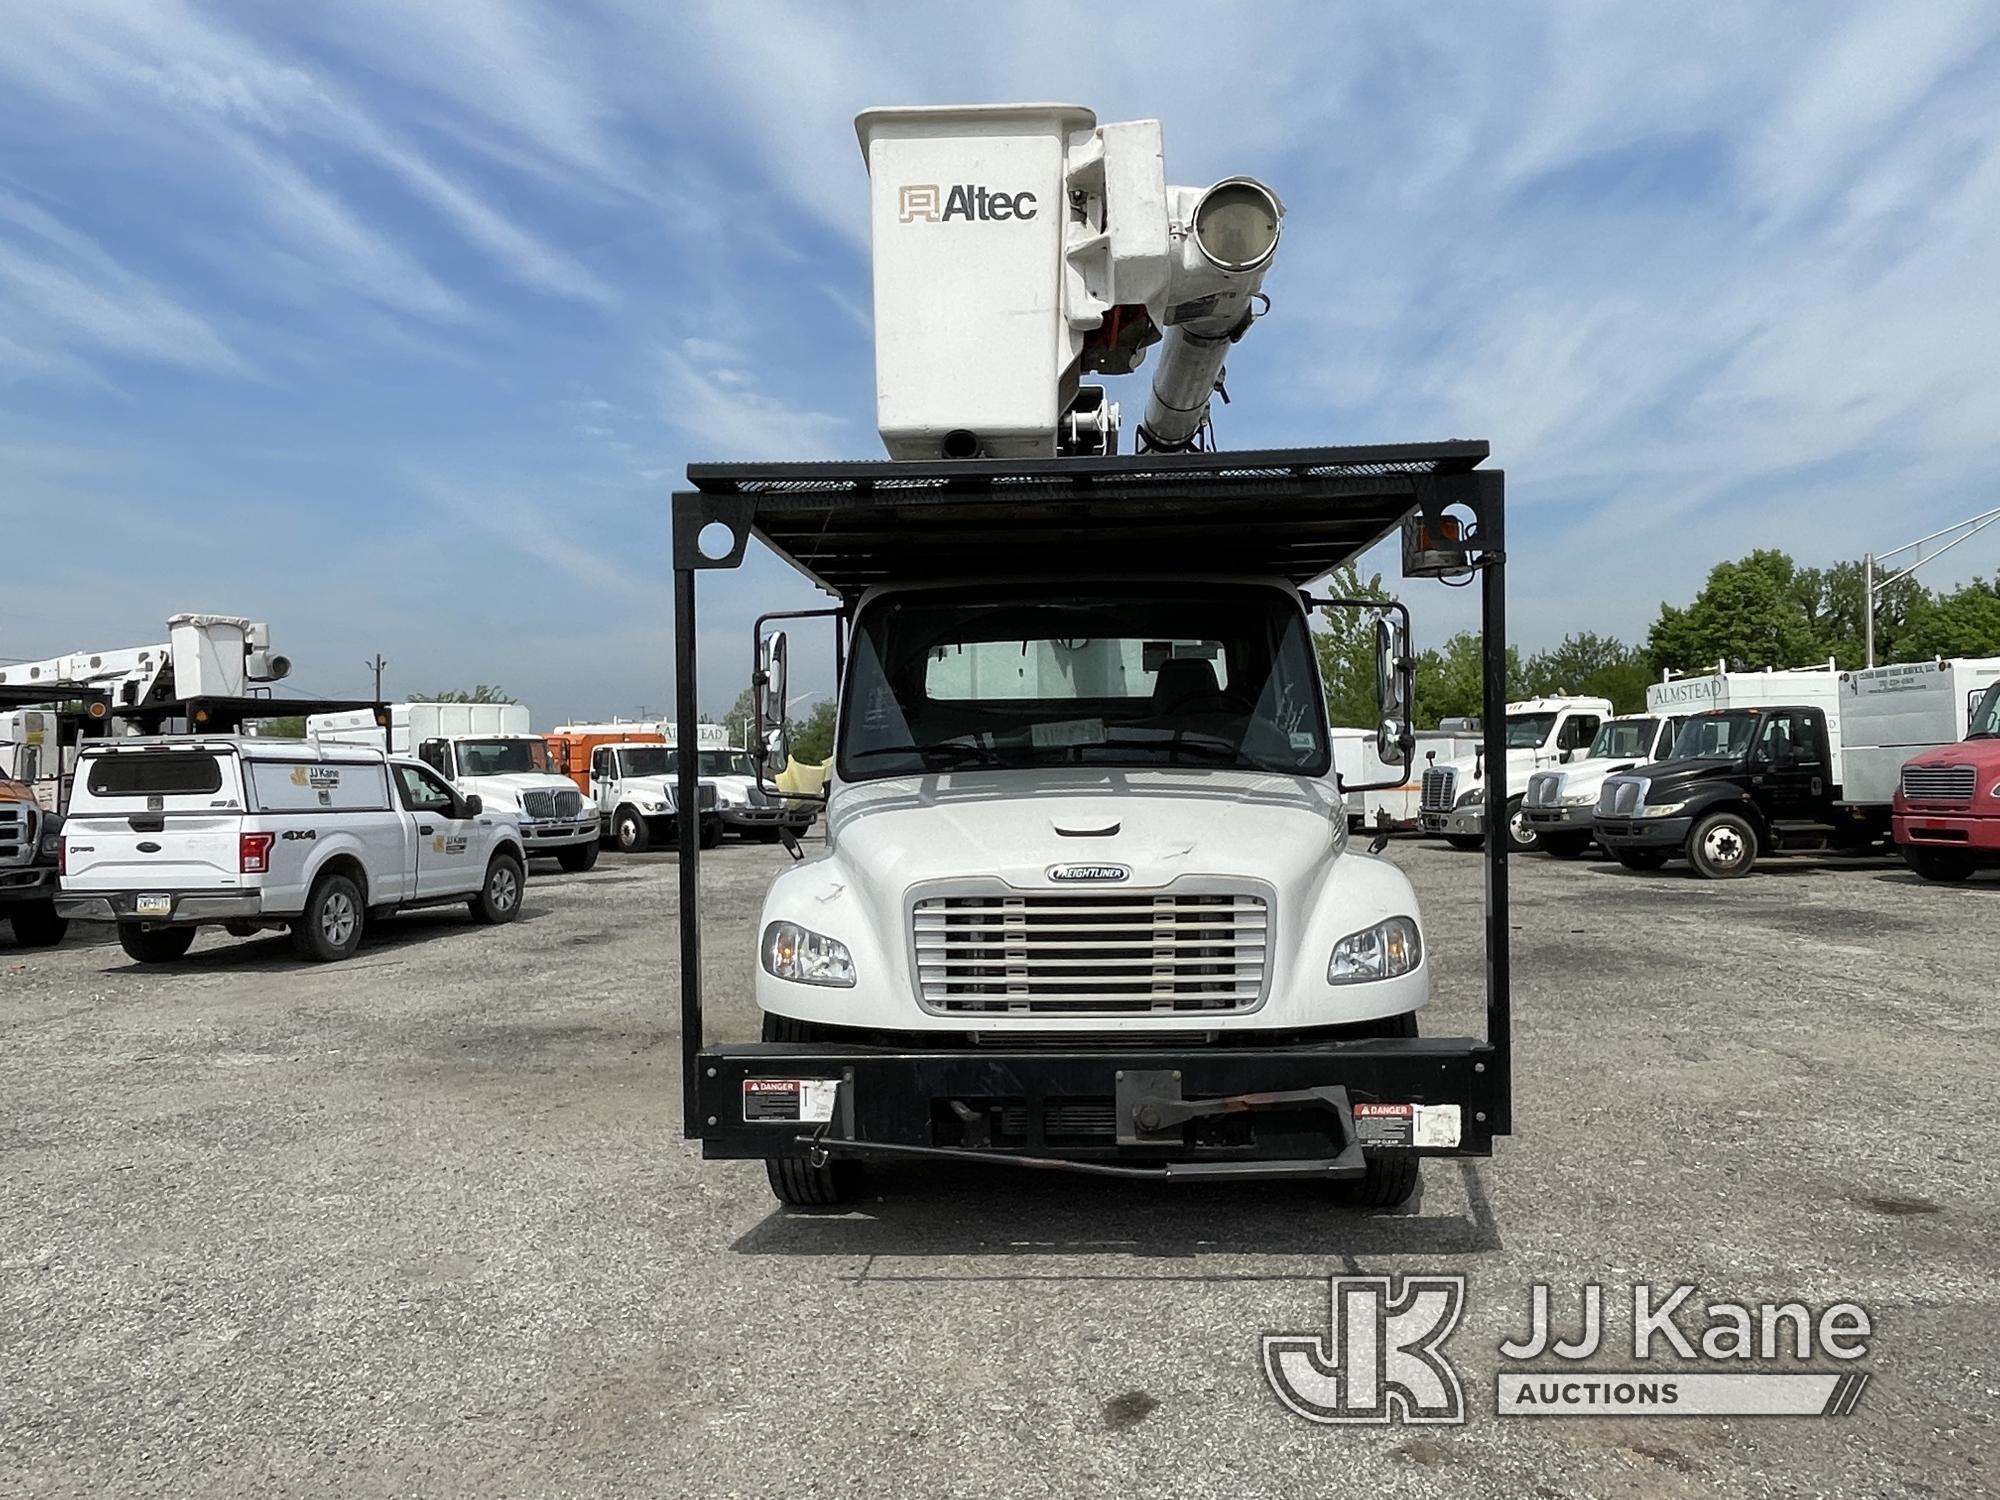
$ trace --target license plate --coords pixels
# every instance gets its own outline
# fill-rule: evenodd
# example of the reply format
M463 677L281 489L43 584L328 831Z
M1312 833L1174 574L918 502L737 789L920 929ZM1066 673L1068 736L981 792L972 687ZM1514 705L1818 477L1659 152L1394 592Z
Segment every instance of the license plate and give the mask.
M135 915L144 918L165 918L170 916L172 911L172 898L169 894L159 893L140 893L135 899Z
M823 1122L831 1120L840 1081L832 1079L784 1079L754 1078L743 1081L743 1117L746 1121L773 1120L784 1121Z

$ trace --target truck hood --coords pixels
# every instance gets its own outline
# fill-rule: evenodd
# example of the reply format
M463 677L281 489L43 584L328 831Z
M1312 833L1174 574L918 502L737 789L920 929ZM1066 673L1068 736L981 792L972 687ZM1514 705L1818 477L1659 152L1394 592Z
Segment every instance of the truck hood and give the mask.
M1972 766L1983 772L2000 770L2000 738L1979 738L1926 750L1904 763L1908 767Z
M516 802L524 792L535 790L560 791L565 789L575 791L576 783L567 776L551 773L528 772L462 777L464 785L477 790L483 798L489 795L503 795Z
M899 778L840 787L828 814L828 850L854 878L866 882L887 908L908 888L933 880L996 876L1011 885L1050 889L1049 869L1059 865L1116 865L1126 867L1133 888L1158 887L1186 874L1248 877L1284 886L1308 873L1345 829L1345 814L1331 785L1320 780L1257 772L1186 769L1036 772L1030 785L1020 772L984 772Z
M1596 791L1610 775L1650 769L1640 762L1612 757L1600 757L1571 762L1567 765L1556 764L1542 768L1543 772L1561 774L1563 778L1562 788L1565 795L1573 795L1585 790Z
M1525 787L1526 779L1538 770L1569 769L1559 761L1557 752L1552 750L1511 749L1506 752L1506 770L1511 792L1518 792ZM1457 771L1457 789L1462 792L1483 782L1483 771L1487 763L1483 756L1465 755L1449 758L1440 757L1434 764L1439 769L1449 768ZM1419 764L1413 775L1418 779L1433 763ZM1481 769L1482 776L1474 777L1475 765ZM1586 764L1572 761L1571 766Z

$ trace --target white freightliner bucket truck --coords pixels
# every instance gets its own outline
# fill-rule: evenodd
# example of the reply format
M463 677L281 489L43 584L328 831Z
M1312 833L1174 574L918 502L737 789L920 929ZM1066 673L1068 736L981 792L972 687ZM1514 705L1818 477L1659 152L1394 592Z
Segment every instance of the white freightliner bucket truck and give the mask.
M479 796L488 810L517 822L528 857L554 856L566 871L590 870L598 858L602 838L597 809L587 806L576 784L552 763L545 739L531 733L529 708L521 704L412 702L388 705L390 725L386 736L369 711L312 715L307 720L308 738L330 743L359 744L417 758L433 768L462 794Z
M1515 852L1535 849L1538 833L1521 811L1530 779L1537 771L1583 758L1602 723L1614 715L1610 700L1591 697L1550 696L1506 704L1504 732L1504 775L1489 777L1485 747L1449 759L1442 757L1424 766L1419 821L1424 832L1443 835L1454 847L1477 848L1483 843L1488 802L1504 806L1503 827Z
M739 564L754 537L832 598L828 607L758 621L757 743L782 742L790 648L778 618L831 617L839 695L824 849L774 879L757 926L754 984L762 1041L705 1040L699 840L683 825L679 885L685 1123L710 1157L764 1159L775 1194L791 1204L839 1201L864 1161L924 1157L1145 1177L1291 1177L1329 1181L1366 1204L1404 1201L1423 1155L1485 1155L1510 1126L1505 848L1489 838L1487 1038L1418 1038L1433 977L1415 892L1399 868L1352 845L1308 622L1313 608L1362 606L1378 614L1379 753L1405 777L1412 658L1402 606L1313 598L1312 582L1399 531L1408 576L1482 579L1485 719L1497 755L1503 714L1502 479L1479 442L1213 453L1207 411L1227 354L1258 312L1283 213L1275 194L1247 177L1196 190L1166 184L1158 122L1105 125L1075 106L870 110L857 123L872 185L879 424L890 462L694 465L674 508L676 699L682 744L696 734L697 579ZM1136 456L1118 456L1119 408L1082 376L1130 372L1160 343Z

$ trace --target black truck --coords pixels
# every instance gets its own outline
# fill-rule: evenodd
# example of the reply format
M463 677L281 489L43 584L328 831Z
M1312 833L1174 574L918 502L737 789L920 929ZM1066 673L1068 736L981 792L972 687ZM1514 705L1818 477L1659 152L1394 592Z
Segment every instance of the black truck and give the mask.
M1710 711L1687 718L1668 760L1605 780L1593 818L1596 840L1626 868L1655 871L1677 857L1685 860L1705 879L1733 878L1748 873L1763 854L1804 849L1866 850L1888 834L1887 810L1844 803L1825 711L1814 707L1784 705Z

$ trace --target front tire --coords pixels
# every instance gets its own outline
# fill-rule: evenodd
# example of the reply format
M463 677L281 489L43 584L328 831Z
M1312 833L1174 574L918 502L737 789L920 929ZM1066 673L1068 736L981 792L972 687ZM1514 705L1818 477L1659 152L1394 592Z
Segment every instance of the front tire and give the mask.
M581 873L592 869L599 859L600 847L596 839L588 842L565 847L556 852L560 867L566 872Z
M16 943L23 948L46 948L60 944L68 928L68 919L58 913L53 900L25 902L13 908L10 918Z
M512 922L519 914L525 881L525 870L522 861L512 853L503 851L492 856L479 892L468 904L474 920L485 925L499 925Z
M132 922L120 922L117 929L120 945L131 958L142 964L157 964L177 961L189 951L196 935L196 929L192 927L147 928Z
M1336 1202L1355 1207L1390 1208L1404 1205L1415 1195L1420 1181L1421 1158L1411 1151L1392 1151L1364 1154L1366 1169L1362 1177L1335 1181L1332 1192ZM1419 1036L1416 1011L1380 1018L1349 1029L1355 1037L1409 1039Z
M1956 883L1967 879L1974 873L1975 865L1969 856L1958 851L1916 847L1904 845L1901 851L1908 866L1924 880L1939 883Z
M1686 856L1699 875L1707 879L1731 879L1747 874L1754 866L1758 852L1758 838L1754 826L1740 814L1722 810L1700 820L1689 835Z
M321 876L311 889L300 917L291 925L291 941L298 956L316 963L339 962L351 957L359 948L365 924L365 905L358 885L347 875L332 873Z
M1523 798L1515 797L1505 803L1505 827L1509 851L1516 854L1532 852L1540 847L1540 836L1535 828L1526 821L1523 810Z
M619 810L613 822L613 838L617 848L624 853L642 853L649 847L651 840L650 828L645 818L634 809L628 807Z
M789 1207L818 1208L831 1207L851 1201L861 1193L865 1179L861 1162L851 1158L830 1158L816 1167L806 1156L768 1157L765 1164L770 1189L776 1198ZM815 1024L769 1013L763 1014L762 1039L767 1042L807 1043L825 1040L826 1032Z
M702 849L711 849L718 847L722 843L723 828L719 820L712 819L701 822L699 826L699 844Z

